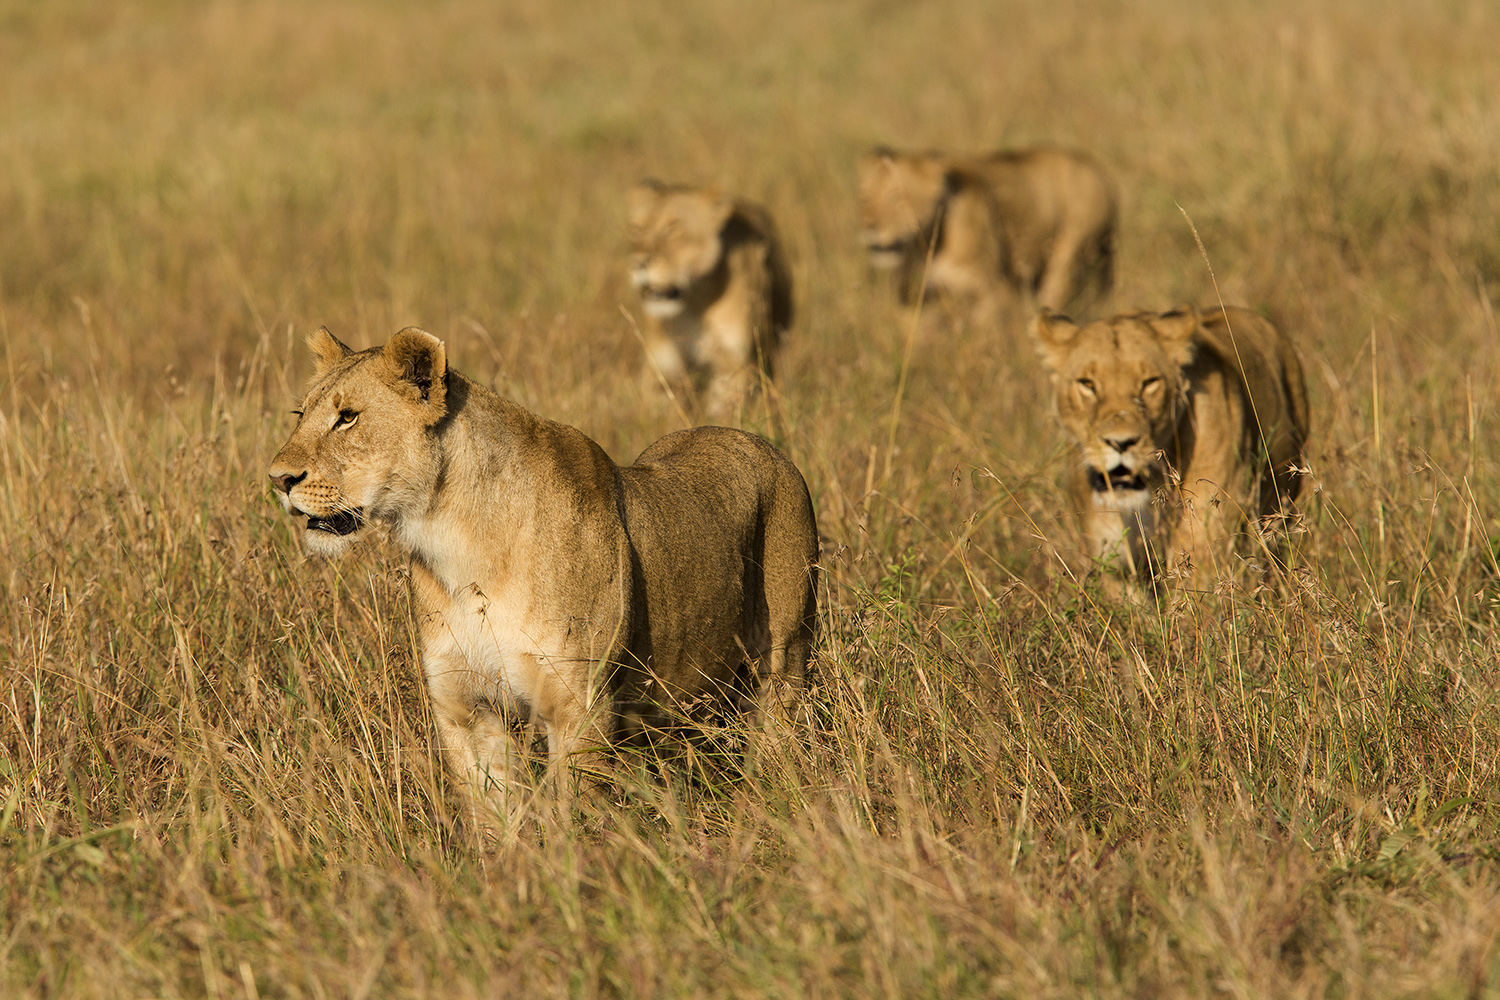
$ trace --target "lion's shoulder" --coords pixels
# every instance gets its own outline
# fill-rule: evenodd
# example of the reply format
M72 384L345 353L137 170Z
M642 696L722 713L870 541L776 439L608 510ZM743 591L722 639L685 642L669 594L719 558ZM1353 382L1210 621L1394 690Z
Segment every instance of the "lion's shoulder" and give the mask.
M1254 432L1257 436L1271 432L1267 428L1278 428L1300 445L1309 433L1309 409L1301 360L1295 345L1275 323L1251 310L1238 307L1221 307L1205 311L1195 337L1198 363L1211 365L1225 372L1244 396L1247 420L1255 423Z

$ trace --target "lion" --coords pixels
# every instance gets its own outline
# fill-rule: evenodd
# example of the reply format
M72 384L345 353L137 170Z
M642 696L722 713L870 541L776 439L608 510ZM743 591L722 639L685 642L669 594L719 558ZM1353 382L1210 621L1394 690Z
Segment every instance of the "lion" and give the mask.
M1051 371L1057 415L1081 455L1069 484L1093 557L1137 579L1184 578L1199 588L1212 585L1226 564L1232 536L1249 516L1269 520L1288 513L1301 487L1298 471L1309 429L1307 396L1301 364L1294 346L1271 322L1243 308L1214 308L1202 313L1190 306L1163 313L1135 312L1081 326L1046 309L1034 321L1033 334L1044 364Z
M292 434L269 466L274 493L288 513L305 517L302 534L311 553L335 558L377 522L410 554L410 588L441 753L472 793L480 827L492 831L515 821L525 769L515 731L525 723L546 738L549 775L596 780L609 746L689 718L690 705L755 706L789 720L815 637L819 537L810 495L797 467L763 438L733 428L707 427L669 433L621 468L592 439L571 427L540 418L449 368L444 342L418 328L406 328L379 347L355 352L322 328L309 337L316 368Z
M791 280L772 217L761 206L708 191L646 179L633 187L627 196L631 283L640 295L645 316L646 380L661 380L718 420L732 419L762 377L772 378L776 354L793 316Z
M1112 287L1118 209L1114 185L1100 166L1085 154L1055 148L1003 151L976 157L956 157L937 152L900 153L881 146L862 156L858 164L858 185L863 239L875 269L894 272L898 292L906 305L932 294L967 306L979 323L991 323L1000 304L1017 299L1056 310L1084 309L1108 294Z

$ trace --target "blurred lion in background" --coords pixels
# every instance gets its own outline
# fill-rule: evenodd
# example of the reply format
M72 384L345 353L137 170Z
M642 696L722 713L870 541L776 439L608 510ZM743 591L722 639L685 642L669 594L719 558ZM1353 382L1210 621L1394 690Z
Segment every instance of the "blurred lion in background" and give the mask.
M1301 485L1297 470L1309 432L1308 402L1301 362L1291 341L1269 321L1244 308L1214 308L1201 313L1190 306L1163 313L1135 312L1081 326L1045 309L1035 320L1032 333L1045 366L1051 371L1057 416L1078 451L1069 486L1093 558L1148 583L1164 570L1201 588L1211 586L1228 564L1234 536L1249 519L1271 522L1288 513Z
M934 295L971 314L977 323L992 323L1001 304L1014 301L1029 311L1033 305L1081 314L1107 296L1113 285L1118 207L1114 184L1095 161L1081 153L1051 148L999 152L966 158L937 152L902 153L880 146L861 157L857 166L862 236L874 268L894 273L898 294L909 305Z
M791 280L772 218L763 207L711 191L647 180L636 184L627 195L631 283L640 296L645 314L646 380L663 380L673 393L686 396L693 406L715 421L734 421L761 378L771 379L781 338L791 324L793 308Z

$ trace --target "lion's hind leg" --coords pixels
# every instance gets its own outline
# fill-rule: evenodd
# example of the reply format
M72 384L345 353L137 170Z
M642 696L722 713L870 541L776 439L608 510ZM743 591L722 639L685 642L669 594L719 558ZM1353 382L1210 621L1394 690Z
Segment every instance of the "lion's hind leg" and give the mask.
M1035 295L1037 305L1078 316L1085 316L1108 297L1113 287L1113 233L1079 233L1065 232L1060 234L1046 262Z
M1060 312L1080 312L1079 307L1088 307L1092 296L1087 294L1089 282L1085 273L1084 244L1077 234L1063 232L1058 238L1046 262L1035 296L1036 304Z
M777 483L765 517L761 571L769 648L758 664L757 699L760 710L789 719L800 698L817 628L817 566L819 543L814 514L806 486L796 468L778 455Z
M558 805L565 809L570 806L577 792L591 792L607 782L610 736L606 729L607 701L591 689L588 676L595 671L593 661L582 661L583 669L550 672L539 681L535 711L547 735L550 783L556 791Z

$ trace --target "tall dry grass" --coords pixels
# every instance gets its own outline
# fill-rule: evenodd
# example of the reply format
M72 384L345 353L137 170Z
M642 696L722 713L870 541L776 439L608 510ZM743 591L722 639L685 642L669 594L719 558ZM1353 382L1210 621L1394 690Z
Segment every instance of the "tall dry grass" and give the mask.
M0 420L0 995L138 996L701 995L724 996L1487 996L1497 992L1500 874L1495 828L1500 748L1495 416L1500 282L1500 13L1478 3L1312 2L703 3L684 11L624 4L183 3L0 5L0 326L5 343ZM787 448L811 481L825 540L825 610L809 731L782 755L656 782L623 775L613 801L499 855L478 855L455 822L455 797L433 755L399 557L377 545L338 565L306 561L262 481L305 370L299 337L321 323L360 346L416 322L444 336L459 367L545 415L577 424L625 461L674 421L637 388L623 267L623 187L642 174L720 183L772 207L793 257L800 313L782 366ZM1224 299L1269 311L1297 338L1307 362L1316 427L1290 577L1267 588L1249 568L1230 587L1157 609L1115 606L1061 567L1072 533L1057 483L1065 460L1030 348L1014 338L931 332L907 349L908 319L870 285L853 233L852 158L870 143L978 148L1049 140L1085 146L1112 169L1125 192L1118 307L1214 299L1195 225Z

